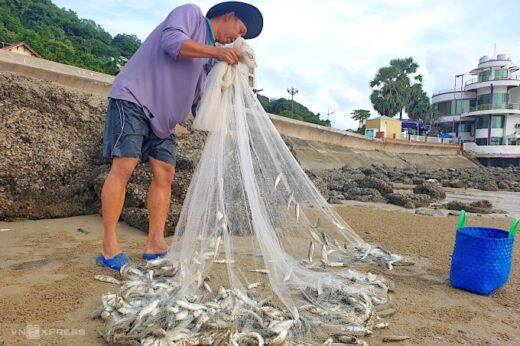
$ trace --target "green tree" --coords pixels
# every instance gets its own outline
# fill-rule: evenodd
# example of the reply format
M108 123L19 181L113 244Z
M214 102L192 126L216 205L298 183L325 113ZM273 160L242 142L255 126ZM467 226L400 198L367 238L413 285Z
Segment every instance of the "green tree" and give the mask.
M126 57L124 58L130 59L140 46L141 46L141 42L136 35L118 34L113 39L111 45L115 47L119 48L121 56Z
M36 50L43 58L92 70L112 74L118 74L119 68L120 56L130 57L137 50L141 43L135 35L120 34L114 38L91 19L80 19L74 11L65 9L60 9L49 0L0 0L0 42L13 44L20 41L24 41Z
M406 106L406 111L410 119L414 119L421 120L424 122L430 122L432 114L432 109L430 99L422 88L422 84L414 84L410 89L410 96L408 102Z
M359 128L361 128L363 127L365 122L370 116L371 115L369 110L363 109L356 109L358 110L353 110L351 113L351 118L359 122Z
M402 120L403 112L410 103L412 97L416 97L419 93L412 93L411 88L415 85L419 85L422 91L422 76L416 72L419 66L411 57L403 59L394 59L390 61L390 66L383 67L379 69L375 77L370 83L372 90L370 97L373 106L376 111L382 115L392 117L398 114Z
M267 97L260 94L257 94L257 97L260 103L266 112L268 112L269 106L269 99Z

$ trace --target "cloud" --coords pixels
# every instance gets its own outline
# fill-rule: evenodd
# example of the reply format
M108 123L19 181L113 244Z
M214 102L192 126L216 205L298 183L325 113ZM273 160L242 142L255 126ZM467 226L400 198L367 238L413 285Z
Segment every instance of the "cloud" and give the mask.
M330 116L333 126L341 129L357 127L357 123L350 119L350 111L359 108L370 109L375 116L369 100L370 91L368 84L380 67L387 65L391 59L411 56L419 63L426 91L430 95L435 91L454 87L454 75L474 69L481 55L493 56L495 43L498 53L507 53L520 62L520 47L517 43L518 24L517 15L520 11L520 1L507 0L497 3L492 0L435 0L329 0L325 1L297 0L254 0L250 2L260 8L264 16L264 31L260 37L251 41L258 60L258 87L264 89L263 94L272 98L289 97L286 87L293 86L301 91L294 97L314 112L337 111ZM120 33L134 34L143 39L161 22L172 9L185 3L184 1L158 0L151 2L132 0L91 0L83 2L68 0L52 0L60 7L72 8L80 17L93 19L113 35ZM201 0L197 3L205 13L217 1Z

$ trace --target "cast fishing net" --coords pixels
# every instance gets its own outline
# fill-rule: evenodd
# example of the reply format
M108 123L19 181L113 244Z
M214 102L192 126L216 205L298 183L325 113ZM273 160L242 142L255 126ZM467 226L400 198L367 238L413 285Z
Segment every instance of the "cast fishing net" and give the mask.
M216 64L209 75L193 128L209 132L206 144L185 199L170 256L139 267L123 268L123 286L119 295L111 296L106 308L120 299L136 311L126 321L124 314L118 313L126 325L106 314L110 333L109 342L126 341L132 336L144 344L205 345L250 345L317 344L337 342L361 342L357 337L369 335L374 327L385 327L377 312L388 307L391 284L382 277L353 269L358 262L390 267L401 258L378 247L367 244L338 215L324 199L292 155L248 84L246 69L255 66L253 51L241 39L233 44L243 52L245 66L230 66L225 63ZM139 302L131 306L132 299Z

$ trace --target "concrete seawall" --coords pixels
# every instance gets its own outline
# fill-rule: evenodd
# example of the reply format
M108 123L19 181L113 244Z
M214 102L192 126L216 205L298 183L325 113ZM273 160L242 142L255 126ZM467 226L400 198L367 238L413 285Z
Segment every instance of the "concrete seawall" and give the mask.
M449 162L460 160L462 166L473 166L471 162L460 155L460 149L458 145L443 145L428 143L411 143L383 140L367 137L352 133L341 131L272 114L268 114L280 133L291 138L320 144L306 147L305 152L316 146L325 145L328 149L322 148L321 150L333 152L338 152L343 148L365 152L366 156L371 152L384 152L394 158L393 154L407 154L432 157L436 155L440 161L442 157L447 157ZM0 71L14 72L25 76L37 78L54 82L89 93L105 97L109 93L114 77L112 76L58 63L42 59L0 51ZM340 164L339 159L345 165L345 160L340 159L341 155L323 166L336 166ZM310 166L315 166L316 161Z
M42 79L58 83L65 86L81 90L85 92L101 96L105 96L109 93L114 77L109 75L46 60L22 55L0 50L0 71L4 71L16 73L29 77Z

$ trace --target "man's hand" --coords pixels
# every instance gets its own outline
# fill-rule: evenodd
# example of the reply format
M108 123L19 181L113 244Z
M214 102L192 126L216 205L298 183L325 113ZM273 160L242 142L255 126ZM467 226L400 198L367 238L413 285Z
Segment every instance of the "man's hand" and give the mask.
M207 58L211 57L221 61L226 62L231 65L237 64L242 57L242 55L237 49L231 48L217 47L206 45L200 44L192 40L186 40L182 45L179 52L179 56L186 58Z
M221 61L227 62L228 64L233 65L237 64L242 57L242 54L236 49L232 48L214 47L217 49L217 53L215 57L217 59Z

